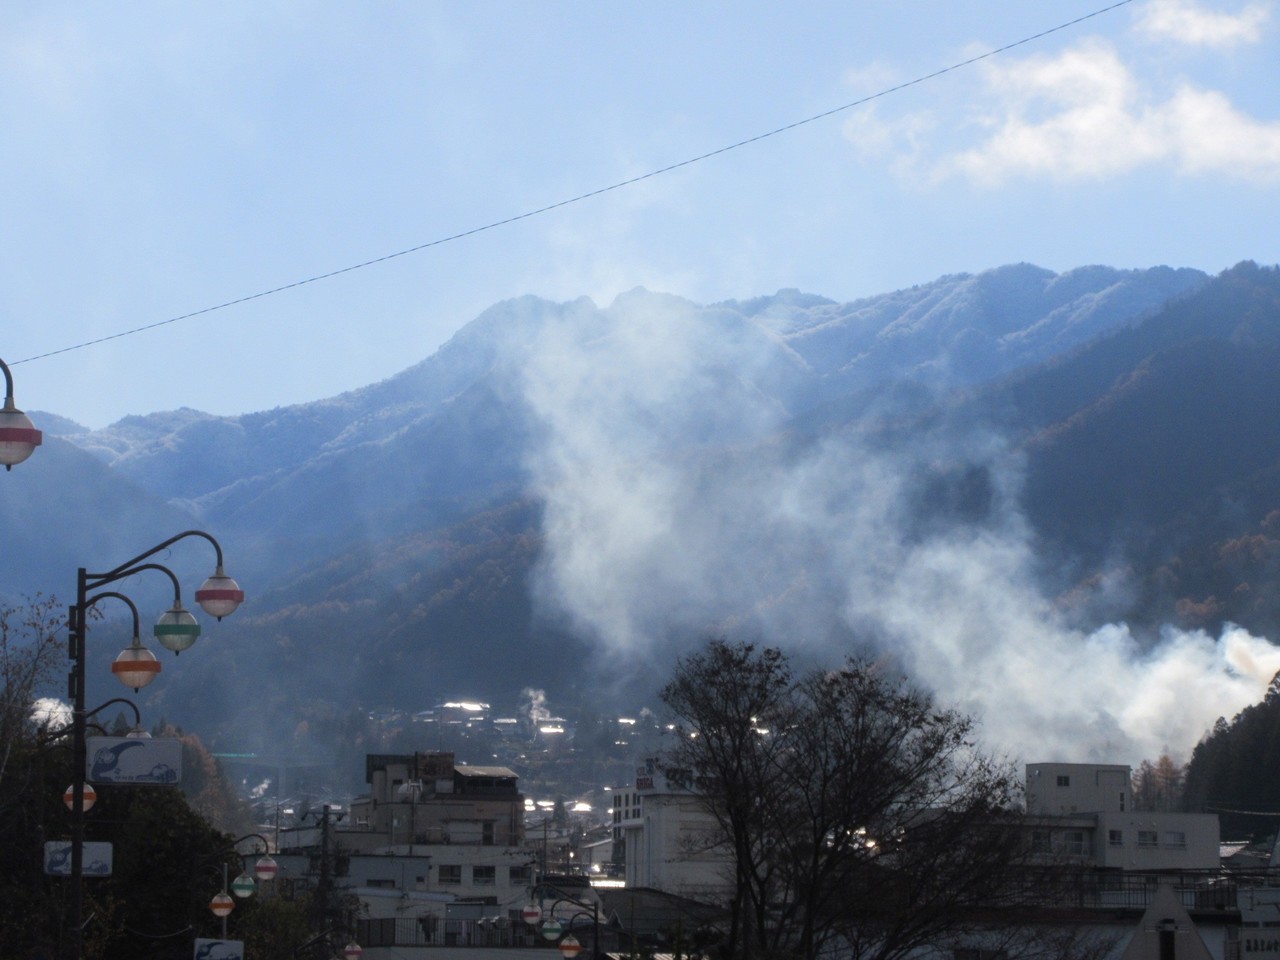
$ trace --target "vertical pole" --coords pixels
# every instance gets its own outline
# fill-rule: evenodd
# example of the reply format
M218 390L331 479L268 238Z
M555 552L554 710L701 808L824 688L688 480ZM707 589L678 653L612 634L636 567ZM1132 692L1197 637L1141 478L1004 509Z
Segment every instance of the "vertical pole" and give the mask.
M329 828L331 807L326 803L322 809L321 824L321 841L320 878L317 886L316 907L316 928L326 931L324 943L328 944L328 934L332 925L332 911L331 896L332 878L330 856L330 837Z
M83 857L85 826L84 796L87 747L86 743L85 654L86 628L87 576L85 568L79 568L77 578L77 601L69 612L69 656L72 666L68 679L69 695L73 705L72 724L73 737L71 835L70 918L66 951L67 960L80 960L82 950L83 898Z
M228 895L227 883L228 869L225 859L222 865L223 880L222 892L224 896ZM227 914L224 913L221 919L221 938L223 941L227 940Z

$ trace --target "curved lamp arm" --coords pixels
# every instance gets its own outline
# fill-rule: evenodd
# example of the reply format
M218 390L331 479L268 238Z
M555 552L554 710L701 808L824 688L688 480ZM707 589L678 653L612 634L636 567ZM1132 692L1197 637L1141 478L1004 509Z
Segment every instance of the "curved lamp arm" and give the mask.
M89 574L90 577L102 583L110 582L129 575L133 572L130 568L165 550L182 539L194 536L205 539L214 547L216 558L216 566L220 571L223 566L223 554L219 543L213 536L204 531L193 529L177 534L156 545L131 559L102 574Z
M219 620L235 611L244 599L244 594L236 582L225 573L221 546L213 536L204 531L192 529L175 535L110 570L100 573L82 572L81 577L88 587L95 588L120 580L147 569L158 569L167 574L175 585L175 604L171 612L183 626L179 633L191 633L195 621L182 609L180 588L176 576L166 567L145 561L186 537L200 537L213 545L216 560L214 572L195 593L196 602L210 615ZM180 638L173 643L168 642L162 634L158 634L167 648L179 652L194 642L194 635L184 642Z
M106 591L88 598L83 606L87 609L94 606L100 600L110 598L118 599L125 603L131 610L133 622L133 637L138 638L140 634L140 623L139 612L134 602L127 596L121 593L113 591Z
M121 697L110 699L85 714L86 718L91 717L110 706L116 704L123 704L128 706L132 709L135 719L135 728L141 728L142 724L139 708L131 700Z

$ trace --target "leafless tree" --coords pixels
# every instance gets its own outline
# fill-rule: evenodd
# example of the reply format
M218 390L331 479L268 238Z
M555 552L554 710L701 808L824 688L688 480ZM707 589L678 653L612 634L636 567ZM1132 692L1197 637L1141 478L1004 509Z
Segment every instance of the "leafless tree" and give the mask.
M38 596L21 606L0 606L0 682L4 683L0 695L0 786L10 773L15 750L31 745L40 721L32 714L36 699L52 681L65 658L64 649L58 638L66 620L60 619L61 609L56 599ZM20 791L0 790L0 805L18 796Z
M735 864L727 952L734 957L814 957L830 950L864 960L896 960L951 935L976 906L999 896L1000 879L1021 852L1021 839L1013 822L1017 783L1013 769L976 751L972 719L941 707L895 672L867 661L850 659L838 669L794 676L787 657L777 650L715 640L680 661L661 697L679 721L677 746L668 754L670 768L692 771L699 796L720 827Z

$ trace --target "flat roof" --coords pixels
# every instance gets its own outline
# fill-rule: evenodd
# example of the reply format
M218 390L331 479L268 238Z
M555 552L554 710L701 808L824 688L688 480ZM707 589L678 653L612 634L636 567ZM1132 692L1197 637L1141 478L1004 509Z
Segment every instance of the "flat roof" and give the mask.
M463 776L518 779L518 775L510 769L502 766L485 766L456 764L454 768L456 773Z

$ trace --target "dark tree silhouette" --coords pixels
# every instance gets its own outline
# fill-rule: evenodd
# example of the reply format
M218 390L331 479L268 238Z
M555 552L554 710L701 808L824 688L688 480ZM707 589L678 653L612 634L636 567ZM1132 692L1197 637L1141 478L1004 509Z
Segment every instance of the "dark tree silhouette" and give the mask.
M895 960L953 937L977 905L990 904L1022 849L1014 812L1018 780L1012 768L975 750L973 720L939 706L895 672L867 661L851 659L838 669L812 672L797 679L781 651L715 639L681 661L661 697L678 719L677 744L666 758L670 776L689 775L734 864L726 954L734 957L817 956L838 939L844 955L871 960Z

